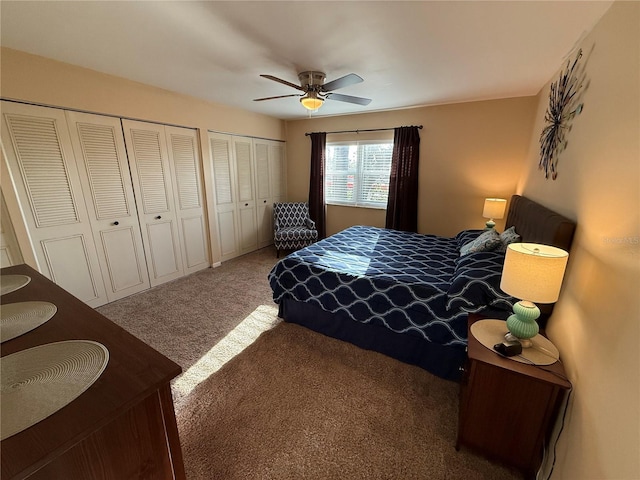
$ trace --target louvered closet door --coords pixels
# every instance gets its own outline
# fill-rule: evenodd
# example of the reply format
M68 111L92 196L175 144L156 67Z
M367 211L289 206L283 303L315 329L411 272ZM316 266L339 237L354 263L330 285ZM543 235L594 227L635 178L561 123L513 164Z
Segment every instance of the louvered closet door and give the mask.
M31 245L37 261L37 270L81 300L94 307L107 303L107 299L95 244L74 157L64 112L57 109L2 102L2 137L6 158L30 237Z
M252 139L244 137L234 137L234 149L236 169L236 179L238 190L238 199L237 201L238 209L240 245L240 252L245 253L257 250L258 240L256 213L256 205L254 183L253 150Z
M70 133L87 206L100 263L108 300L113 301L150 288L150 284L144 252L140 227L136 208L120 119L74 112L66 112Z
M173 189L169 164L164 126L127 120L122 120L134 191L145 251L151 286L155 286L183 276L183 268L176 214L173 197Z
M274 142L269 146L271 173L271 182L273 203L286 201L286 170L285 145L279 142Z
M269 142L262 140L254 140L255 167L256 173L256 197L257 205L256 210L258 234L258 247L261 248L273 243L273 202L271 192L271 181L269 155Z
M165 126L169 151L170 164L174 181L174 194L182 252L182 257L185 273L191 273L210 266L203 206L201 172L197 131L192 129Z
M217 227L221 252L221 260L225 261L239 255L238 236L238 225L236 207L236 195L235 174L233 162L232 140L231 136L212 133L210 132L209 137L213 168L216 209Z

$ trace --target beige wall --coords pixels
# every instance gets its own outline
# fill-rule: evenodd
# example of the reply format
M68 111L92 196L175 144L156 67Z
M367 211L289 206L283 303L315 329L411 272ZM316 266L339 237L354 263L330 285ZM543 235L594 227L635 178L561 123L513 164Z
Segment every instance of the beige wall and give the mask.
M535 113L536 97L522 97L509 99L435 106L375 113L287 121L288 196L292 200L301 201L308 200L310 147L310 141L304 132L381 128L409 125L422 125L420 155L418 228L420 232L450 236L465 228L483 228L485 220L481 217L484 197L509 198L516 190L528 148ZM327 207L327 235L351 225L360 224L384 226L385 211L343 207ZM345 140L345 135L333 135L327 139ZM497 222L500 229L504 222Z
M568 148L559 158L557 181L546 180L538 169L538 133L542 130L544 113L548 103L549 85L539 94L538 110L526 168L519 189L525 195L577 220L576 236L572 247L562 294L548 326L548 333L560 350L574 388L566 425L559 444L553 479L639 479L640 475L640 328L640 147L640 67L640 2L616 2L581 45L584 51L588 86L584 93L584 111L576 117L568 137Z
M19 100L71 109L86 110L91 112L195 128L201 128L228 133L247 135L280 140L284 139L283 122L273 118L179 94L136 82L3 47L0 51L1 80L0 93L3 98Z
M206 196L209 200L207 205L213 264L220 259L218 238L213 217L213 187L209 143L207 137L207 130L279 140L284 140L284 122L274 118L208 102L128 80L6 48L0 48L0 94L1 98L96 113L195 128L199 130ZM9 207L18 204L10 198L12 189L5 177L2 184Z

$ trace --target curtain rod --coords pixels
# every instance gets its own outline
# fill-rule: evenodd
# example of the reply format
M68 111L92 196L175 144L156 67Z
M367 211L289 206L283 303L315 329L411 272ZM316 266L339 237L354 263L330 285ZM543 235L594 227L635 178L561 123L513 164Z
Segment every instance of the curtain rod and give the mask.
M338 131L326 132L324 133L331 134L354 133L368 132L379 131L384 131L395 130L395 128L376 128L378 129L374 129L352 130L348 130ZM309 136L313 133L312 132L308 132L304 134L306 135L304 136ZM417 126L418 130L423 128L422 124Z

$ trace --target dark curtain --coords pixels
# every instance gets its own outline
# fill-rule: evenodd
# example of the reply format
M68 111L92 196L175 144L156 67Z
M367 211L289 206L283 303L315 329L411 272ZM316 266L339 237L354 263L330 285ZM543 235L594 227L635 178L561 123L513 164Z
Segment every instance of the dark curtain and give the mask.
M309 207L310 217L316 224L319 239L326 238L324 190L325 152L326 150L326 132L310 133L311 141L311 162L310 177L309 200Z
M399 127L395 129L387 209L386 214L386 228L412 232L417 232L418 182L419 148L420 142L419 127L415 126Z

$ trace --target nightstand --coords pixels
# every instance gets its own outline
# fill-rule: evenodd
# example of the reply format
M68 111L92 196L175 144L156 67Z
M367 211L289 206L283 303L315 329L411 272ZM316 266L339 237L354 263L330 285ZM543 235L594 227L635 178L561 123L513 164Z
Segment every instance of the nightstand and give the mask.
M458 433L456 449L465 446L495 460L522 470L527 478L534 479L542 459L544 441L549 437L563 398L563 393L571 388L570 382L566 380L563 366L560 362L540 367L525 364L503 357L481 344L471 333L471 324L485 317L470 314L468 328L468 357L461 383Z

